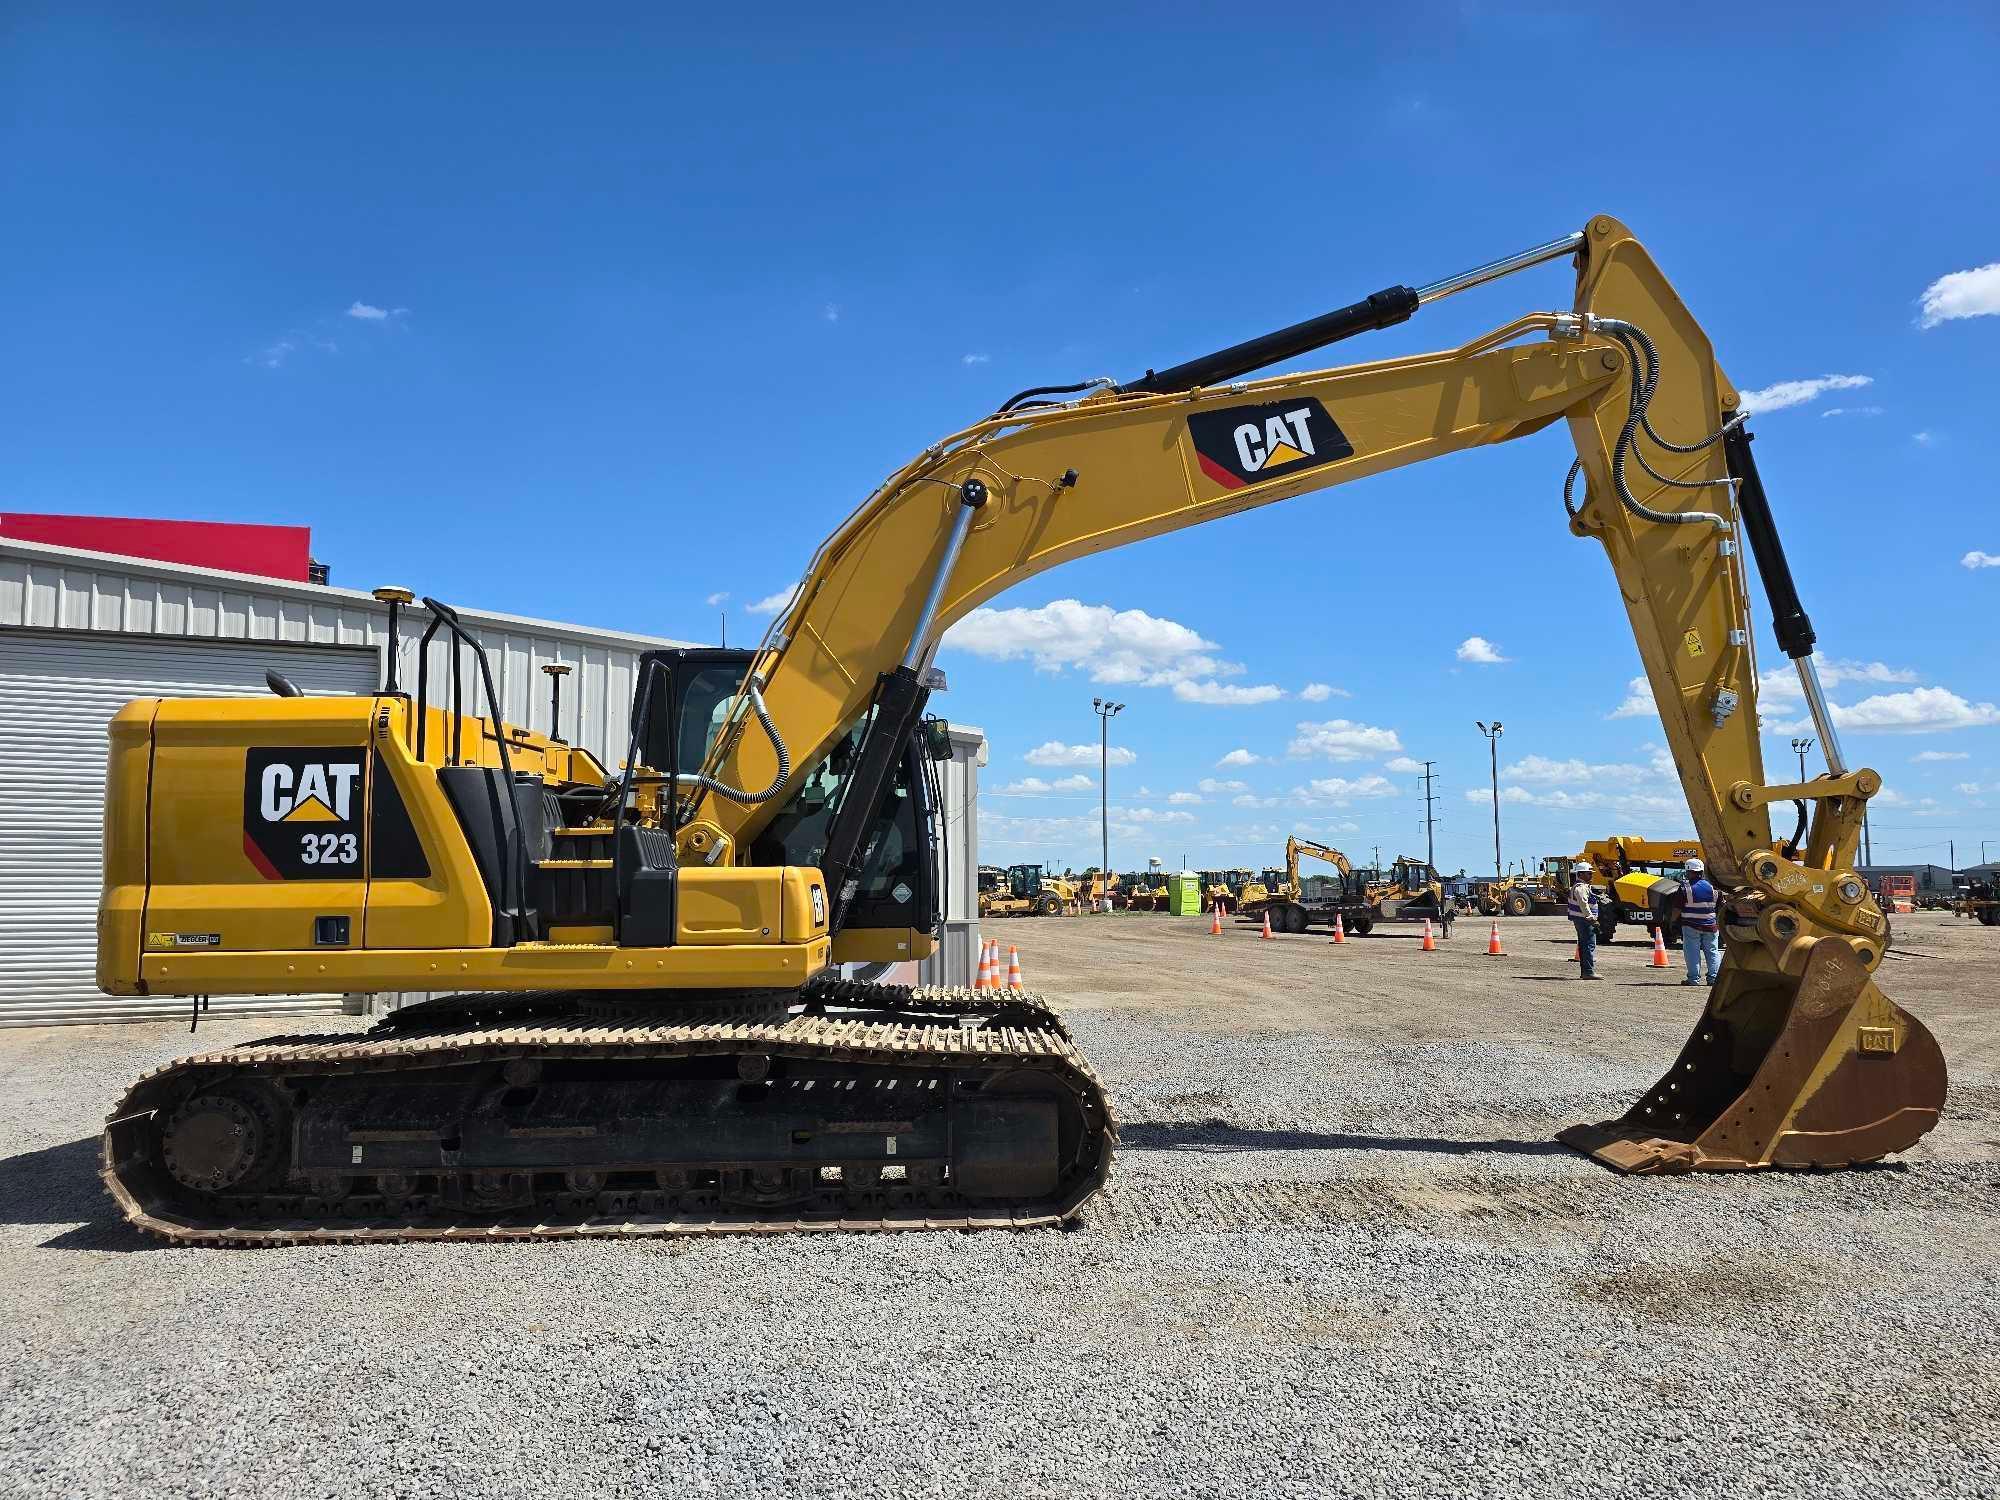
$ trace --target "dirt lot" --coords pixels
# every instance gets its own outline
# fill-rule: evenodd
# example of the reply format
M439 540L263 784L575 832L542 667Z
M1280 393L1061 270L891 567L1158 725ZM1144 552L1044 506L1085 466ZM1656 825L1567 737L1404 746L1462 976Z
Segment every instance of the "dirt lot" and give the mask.
M200 1252L154 1248L116 1222L93 1177L95 1126L133 1073L188 1046L183 1029L145 1025L0 1034L0 1494L615 1493L1157 1495L1994 1495L2000 1491L2000 933L1926 913L1903 921L1882 985L1934 1028L1954 1069L1948 1120L1901 1162L1850 1173L1623 1180L1551 1143L1560 1125L1615 1114L1671 1059L1699 1006L1636 936L1602 955L1605 984L1576 984L1560 918L1503 922L1508 958L1484 957L1485 923L1468 923L1435 955L1395 926L1347 946L1147 915L999 922L1034 988L1059 998L1112 1090L1124 1132L1113 1188L1076 1233ZM238 1021L203 1026L204 1044L277 1028Z

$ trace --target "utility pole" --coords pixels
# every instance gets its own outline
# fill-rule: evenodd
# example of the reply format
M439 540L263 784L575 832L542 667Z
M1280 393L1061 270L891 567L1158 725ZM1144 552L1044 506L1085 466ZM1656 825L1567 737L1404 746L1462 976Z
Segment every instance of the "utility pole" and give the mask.
M1799 762L1799 779L1802 784L1807 778L1805 759L1806 753L1813 748L1815 741L1810 737L1794 737L1791 741L1791 748L1798 754Z
M1098 698L1093 698L1093 707L1100 719L1101 862L1100 867L1100 910L1109 910L1108 812L1108 721L1127 705Z
M1957 869L1955 855L1955 839L1949 839L1948 844L1950 868L1955 874Z
M1434 821L1433 806L1435 798L1432 788L1435 779L1433 771L1434 761L1426 760L1423 779L1425 787L1425 821L1427 856L1427 863L1435 870L1434 845Z
M1492 786L1492 798L1496 879L1503 877L1501 850L1500 819L1497 784L1497 741L1503 732L1503 724L1496 719L1490 727L1483 721L1475 721L1478 728L1488 738Z

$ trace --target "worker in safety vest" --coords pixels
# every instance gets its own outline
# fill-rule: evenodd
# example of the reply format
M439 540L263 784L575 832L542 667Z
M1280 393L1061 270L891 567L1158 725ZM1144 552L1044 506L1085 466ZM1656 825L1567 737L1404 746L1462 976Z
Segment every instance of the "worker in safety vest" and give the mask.
M1594 972L1597 941L1598 897L1591 882L1592 865L1578 860L1573 866L1567 902L1567 913L1575 928L1581 980L1594 980L1600 977Z
M1706 879L1704 862L1698 858L1689 858L1684 865L1685 880L1681 918L1681 933L1687 972L1683 986L1714 985L1719 973L1718 899L1715 887ZM1706 981L1702 978L1705 965Z

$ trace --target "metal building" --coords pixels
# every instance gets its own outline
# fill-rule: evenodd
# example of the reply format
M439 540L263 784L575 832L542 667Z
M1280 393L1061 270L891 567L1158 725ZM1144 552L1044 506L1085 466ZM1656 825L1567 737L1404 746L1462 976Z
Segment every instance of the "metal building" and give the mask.
M100 888L105 724L117 707L136 697L262 695L266 669L278 669L307 691L372 692L381 682L388 608L364 592L0 537L0 1026L150 1018L182 1014L184 1001L103 997L93 980L95 911ZM623 760L637 658L647 648L685 643L466 608L459 615L488 653L506 719L547 731L551 713L544 664L565 663L561 733L612 766ZM976 763L984 758L983 740L954 734L957 757L946 778L952 870L976 871ZM969 983L971 965L956 960L976 947L976 874L946 874L957 932L935 977ZM338 1011L342 997L215 999L214 1013ZM406 611L398 662L402 683L414 684L422 611ZM431 682L445 683L450 657L442 636L432 645ZM470 654L463 663L467 712L483 711Z

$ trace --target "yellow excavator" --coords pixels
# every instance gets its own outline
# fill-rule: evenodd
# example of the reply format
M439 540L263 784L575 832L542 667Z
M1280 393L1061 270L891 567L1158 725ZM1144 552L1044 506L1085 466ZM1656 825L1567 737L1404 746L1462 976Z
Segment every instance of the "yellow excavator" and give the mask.
M1877 987L1883 917L1853 865L1863 810L1881 778L1845 763L1735 391L1700 327L1632 232L1602 216L1557 240L1422 287L1395 286L1301 324L1136 379L1031 388L897 468L818 546L791 601L752 651L658 650L644 656L624 763L616 770L500 719L485 654L445 604L423 604L451 673L369 695L134 701L111 724L98 983L113 995L432 991L366 1031L220 1047L149 1071L114 1108L103 1138L105 1182L135 1223L180 1243L231 1244L1049 1224L1074 1216L1105 1182L1116 1138L1106 1093L1054 1010L1033 996L909 988L841 976L839 965L921 958L936 944L936 783L925 717L940 636L975 606L1059 563L1437 457L1565 426L1576 454L1560 493L1568 531L1605 549L1724 910L1724 971L1680 1054L1619 1120L1567 1128L1560 1139L1626 1172L1839 1166L1907 1149L1937 1121L1946 1067L1932 1035ZM1557 260L1575 266L1569 306L1521 314L1458 348L1318 371L1251 376L1516 271ZM1747 570L1753 556L1828 760L1822 776L1767 781L1761 760ZM1771 803L1809 808L1810 831L1775 840Z
M1357 898L1362 894L1349 861L1341 851L1318 842L1293 835L1288 837L1284 871L1266 871L1266 880L1245 888L1239 916L1251 919L1268 914L1274 931L1302 933L1308 929L1310 914L1304 901L1300 867L1301 855L1321 860L1333 865L1341 877L1344 894L1352 884ZM1252 892L1258 892L1253 904Z

